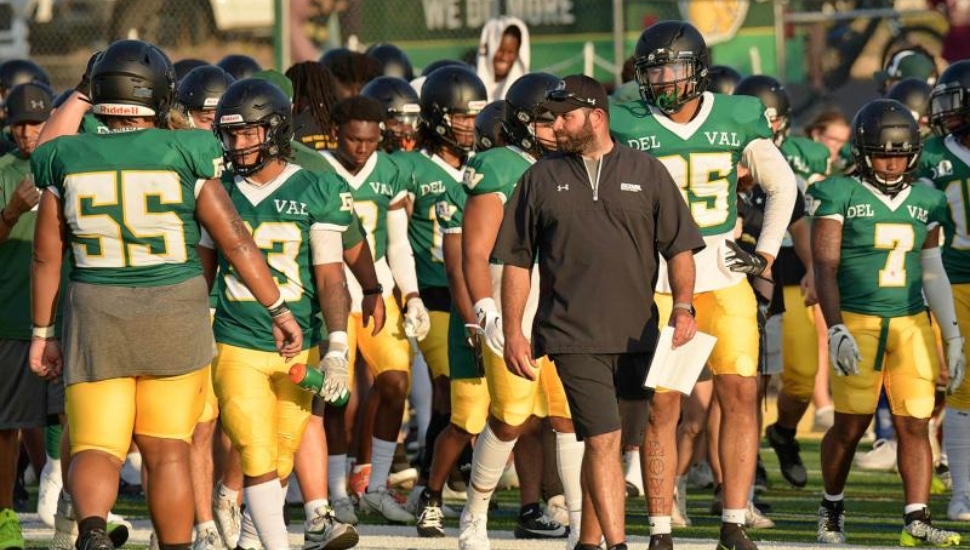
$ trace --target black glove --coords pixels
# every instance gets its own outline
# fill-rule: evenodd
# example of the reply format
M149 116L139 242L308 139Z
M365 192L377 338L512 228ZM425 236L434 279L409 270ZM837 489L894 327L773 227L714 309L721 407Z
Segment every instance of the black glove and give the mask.
M731 251L726 257L726 265L731 271L743 273L755 276L759 276L767 268L767 261L759 254L746 251L733 241L730 240L725 242Z
M93 54L88 60L85 71L82 76L79 82L75 87L75 90L87 98L90 98L91 93L90 86L90 79L92 68L103 52L99 51Z

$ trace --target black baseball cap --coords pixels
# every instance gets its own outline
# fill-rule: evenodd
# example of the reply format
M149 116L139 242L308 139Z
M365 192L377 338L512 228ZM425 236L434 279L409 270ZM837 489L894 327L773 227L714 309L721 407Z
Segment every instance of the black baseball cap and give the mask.
M5 100L4 105L8 125L14 125L19 123L30 122L38 123L46 121L50 116L52 110L53 96L52 90L43 84L33 83L27 83L18 85L11 89Z
M580 108L596 108L608 110L608 99L606 91L602 84L598 81L582 74L568 75L557 84L553 89L547 90L546 99L541 106L556 114L562 114Z

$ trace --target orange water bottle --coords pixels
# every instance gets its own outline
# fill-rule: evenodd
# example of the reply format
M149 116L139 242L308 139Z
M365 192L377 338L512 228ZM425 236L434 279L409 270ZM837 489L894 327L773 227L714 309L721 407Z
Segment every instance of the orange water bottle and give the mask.
M308 368L306 364L298 363L292 366L289 371L289 379L294 383L306 391L319 395L325 383L325 374L316 368ZM344 406L349 400L349 392L335 401L328 401L329 404L338 407Z

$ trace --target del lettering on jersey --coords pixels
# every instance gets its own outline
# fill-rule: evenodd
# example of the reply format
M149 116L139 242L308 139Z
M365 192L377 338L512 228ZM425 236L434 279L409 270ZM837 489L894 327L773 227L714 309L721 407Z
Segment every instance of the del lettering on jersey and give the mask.
M447 191L445 184L440 180L420 185L419 190L422 197L429 194L439 194L443 193Z
M308 215L306 203L300 202L294 200L280 199L274 199L274 204L278 213L282 214L307 216Z
M714 145L723 146L740 147L741 143L737 133L736 132L714 131L705 131L704 134L709 144Z
M644 136L637 139L628 140L628 145L633 148L643 151L659 148L661 145L656 136Z
M875 213L872 205L863 203L864 204L853 205L848 207L846 213L846 218L869 218L874 217Z
M380 182L370 182L369 184L372 189L374 193L390 197L393 197L394 195L392 188L389 184Z

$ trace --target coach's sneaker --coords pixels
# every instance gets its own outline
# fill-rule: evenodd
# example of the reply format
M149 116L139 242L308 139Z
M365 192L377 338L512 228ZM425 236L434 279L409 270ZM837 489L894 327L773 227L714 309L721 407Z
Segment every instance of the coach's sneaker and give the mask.
M459 546L459 550L490 550L490 543L487 533L487 514L476 515L470 512L467 507L463 511L459 521L460 530L458 540Z
M900 545L906 547L926 546L939 547L959 546L961 539L960 533L932 527L928 509L922 510L905 515L906 524L900 535Z
M208 526L197 530L194 542L193 541L192 550L224 550L226 547L216 527L212 526Z
M334 500L331 504L335 517L339 522L350 525L357 525L359 520L356 514L355 508L353 503L349 497L342 497Z
M722 523L718 543L717 550L758 550L757 545L749 539L742 525L730 523Z
M441 507L442 503L436 498L432 498L427 494L423 494L420 500L421 510L418 516L416 528L419 536L423 538L440 538L446 536L443 525L444 514Z
M782 433L784 429L772 424L766 430L766 435L769 443L774 450L779 460L781 472L786 481L796 488L804 488L807 482L807 474L800 455L800 446L793 433L789 434Z
M111 539L106 532L100 529L93 529L78 539L76 546L77 550L112 550L115 548Z
M514 533L514 537L518 539L555 539L568 537L568 530L566 527L544 514L538 504L529 504L521 508Z
M818 510L817 527L817 542L825 544L844 544L846 540L844 528L845 513L843 501L829 501L823 500Z
M359 505L360 510L364 513L377 513L384 517L387 521L395 523L408 523L414 521L414 516L406 511L403 507L385 487L381 487L376 491L366 491L360 496Z
M949 502L947 515L950 520L957 521L970 521L970 496L964 494L959 495L954 495Z
M213 494L213 500L212 504L213 516L218 531L221 536L224 543L227 547L234 548L238 541L240 532L241 518L241 513L240 506L235 499L220 496L220 491L217 489Z
M13 509L3 509L0 513L0 550L13 549L25 549L25 543L17 514Z
M771 529L775 527L775 522L763 514L754 504L754 502L749 500L745 513L745 526L755 530L764 529Z
M345 550L355 547L359 541L359 535L354 527L337 521L329 506L322 506L317 508L305 522L305 533L304 550Z
M863 470L874 471L896 471L897 467L897 442L893 440L879 439L874 443L871 451L860 454L856 454L854 461L857 467Z

